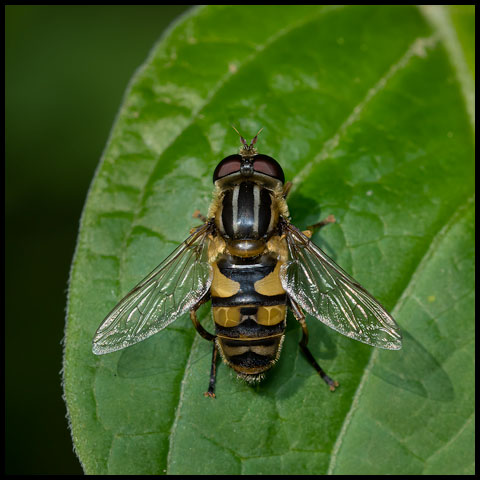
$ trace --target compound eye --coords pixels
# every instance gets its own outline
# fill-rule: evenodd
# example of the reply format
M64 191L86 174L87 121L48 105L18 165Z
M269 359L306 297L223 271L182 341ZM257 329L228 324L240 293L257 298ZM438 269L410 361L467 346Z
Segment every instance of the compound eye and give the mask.
M227 157L222 160L217 166L214 172L213 177L213 182L219 179L236 172L240 171L242 159L241 155L235 154Z
M275 178L279 180L283 183L285 182L285 178L284 173L279 163L271 157L262 154L254 155L254 170L260 173L262 173Z

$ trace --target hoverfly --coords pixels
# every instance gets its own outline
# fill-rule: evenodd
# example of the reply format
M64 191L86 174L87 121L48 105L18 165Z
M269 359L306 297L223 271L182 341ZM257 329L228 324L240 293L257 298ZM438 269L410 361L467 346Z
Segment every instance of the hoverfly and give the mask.
M401 348L401 336L398 326L382 305L310 240L312 231L301 231L291 224L286 198L292 183L285 183L284 171L276 160L264 154L259 154L255 148L259 131L250 144L240 135L242 146L238 154L227 156L217 166L213 174L214 192L208 215L201 226L192 230L190 236L164 261L119 302L100 325L93 338L93 354L105 354L131 346L162 330L187 311L197 331L202 337L212 342L213 348L209 387L205 395L215 397L216 362L218 353L239 377L249 382L259 382L279 357L285 333L287 307L291 310L303 331L300 347L308 360L333 392L338 384L323 371L308 348L308 333L304 311L346 336L376 347L394 350ZM196 312L201 305L211 299L215 334L204 329L197 319ZM332 222L331 218L315 226Z

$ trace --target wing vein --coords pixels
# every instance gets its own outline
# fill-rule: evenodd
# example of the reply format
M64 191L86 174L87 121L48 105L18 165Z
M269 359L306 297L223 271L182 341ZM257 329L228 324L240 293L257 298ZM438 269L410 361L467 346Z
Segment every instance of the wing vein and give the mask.
M93 344L93 352L99 354L107 353L127 347L145 339L166 327L195 303L199 301L208 290L211 282L211 266L203 254L206 244L207 233L212 228L210 224L206 223L196 231L128 294L121 301L108 315L95 334Z
M371 345L388 349L396 349L401 348L401 337L398 327L393 319L378 302L370 294L295 227L286 221L284 227L291 256L283 272L286 292L309 314L346 336Z

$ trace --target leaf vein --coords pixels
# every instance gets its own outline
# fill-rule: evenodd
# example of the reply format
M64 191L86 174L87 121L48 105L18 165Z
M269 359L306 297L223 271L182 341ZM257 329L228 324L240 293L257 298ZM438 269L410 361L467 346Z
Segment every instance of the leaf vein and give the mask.
M426 460L428 460L434 456L439 454L442 451L454 443L461 435L464 431L470 424L475 415L475 412L472 412L455 434L455 435L450 438L448 442L445 443L442 447L427 458Z
M398 72L407 66L410 60L415 56L426 57L426 50L435 47L439 40L439 36L435 34L429 37L417 37L411 44L407 50L397 62L395 62L373 87L368 90L366 96L355 106L350 114L346 119L339 127L333 136L325 142L322 149L295 177L292 182L293 183L290 194L297 189L300 184L305 180L316 165L328 158L333 151L339 144L342 137L348 129L360 119L361 115L365 108L386 86L389 80Z
M410 293L414 288L417 279L436 250L439 244L451 229L461 218L466 212L469 206L474 202L475 193L464 201L454 211L442 228L433 236L428 248L424 254L420 259L415 270L411 276L409 281L400 296L392 312L393 317L401 309L406 300L410 297ZM333 474L336 464L337 457L348 429L351 424L352 419L357 409L362 391L378 356L378 349L373 349L358 386L355 392L352 403L349 410L346 415L336 441L333 448L328 469L326 474Z

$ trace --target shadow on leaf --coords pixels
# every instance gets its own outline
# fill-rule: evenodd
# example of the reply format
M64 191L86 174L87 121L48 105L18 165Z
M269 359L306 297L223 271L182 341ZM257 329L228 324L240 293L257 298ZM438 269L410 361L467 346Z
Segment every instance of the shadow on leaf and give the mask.
M373 366L372 373L386 382L397 387L408 391L425 398L443 402L449 402L454 400L454 391L452 383L449 377L434 357L412 336L404 330L402 332L404 338L402 350L395 352L395 359L391 356L385 357L389 354L385 352L380 352L384 357Z

